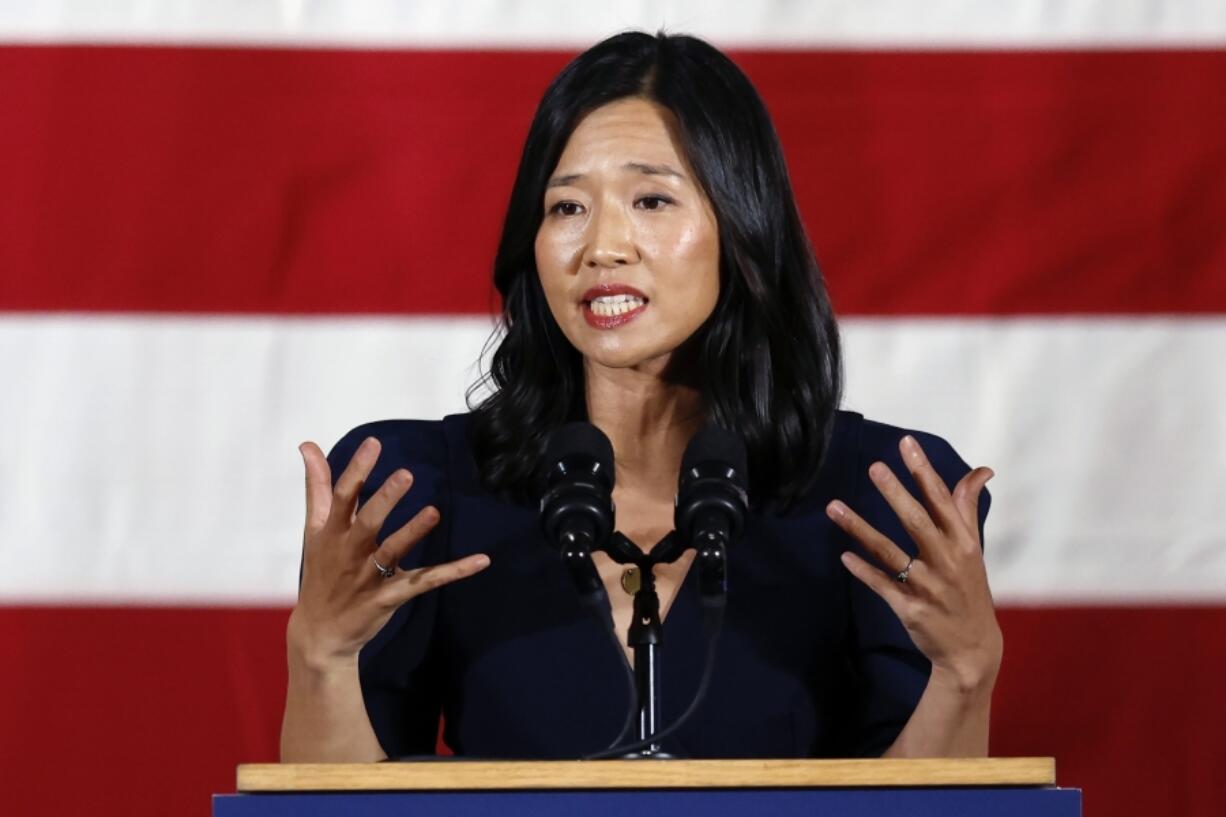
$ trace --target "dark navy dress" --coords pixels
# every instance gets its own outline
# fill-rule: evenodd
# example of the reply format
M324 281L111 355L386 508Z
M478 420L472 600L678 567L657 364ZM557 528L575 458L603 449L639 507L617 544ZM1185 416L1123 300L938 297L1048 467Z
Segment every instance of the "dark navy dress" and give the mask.
M594 615L582 607L555 551L544 543L535 508L499 500L481 488L466 437L468 414L437 421L382 421L361 426L343 437L328 457L336 477L365 437L378 437L383 452L362 493L363 502L394 470L406 466L415 476L414 486L386 521L383 536L395 530L427 503L440 508L441 522L400 564L405 569L485 552L493 563L485 571L406 603L360 653L360 673L367 711L383 748L391 757L433 753L440 714L445 718L445 741L459 755L489 758L573 758L603 749L619 731L630 701L623 658ZM814 487L804 501L786 515L749 514L742 539L729 552L728 603L710 689L692 718L662 745L673 754L695 758L872 756L884 753L905 724L925 687L930 667L887 605L851 576L838 560L842 550L862 550L826 518L827 501L839 497L912 555L916 548L866 475L873 460L885 461L918 496L897 450L904 431L840 411L829 453ZM661 653L662 721L667 724L687 706L698 684L705 650L695 572L689 571L664 622ZM914 432L935 468L952 487L970 468L938 437ZM981 500L981 526L989 503Z

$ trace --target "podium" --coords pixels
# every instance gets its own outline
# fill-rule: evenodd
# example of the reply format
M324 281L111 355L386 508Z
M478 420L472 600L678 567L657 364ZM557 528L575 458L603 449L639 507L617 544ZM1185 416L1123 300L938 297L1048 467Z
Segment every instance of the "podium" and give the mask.
M1081 817L1081 791L1056 788L1054 758L809 760L472 761L443 759L373 764L250 764L238 766L237 793L214 796L213 817L378 817L409 814L419 817L494 815L498 817L636 817L662 815L809 817L813 816L938 817L982 815L994 817Z

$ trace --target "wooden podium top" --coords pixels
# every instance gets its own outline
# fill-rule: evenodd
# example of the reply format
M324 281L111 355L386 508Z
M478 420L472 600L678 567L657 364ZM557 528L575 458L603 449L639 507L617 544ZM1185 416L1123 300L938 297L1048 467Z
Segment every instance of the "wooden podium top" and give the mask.
M432 760L362 764L242 764L237 769L237 791L244 792L487 790L759 788L926 787L931 786L1055 786L1055 758L1031 758L787 760L613 760L591 761L468 761Z

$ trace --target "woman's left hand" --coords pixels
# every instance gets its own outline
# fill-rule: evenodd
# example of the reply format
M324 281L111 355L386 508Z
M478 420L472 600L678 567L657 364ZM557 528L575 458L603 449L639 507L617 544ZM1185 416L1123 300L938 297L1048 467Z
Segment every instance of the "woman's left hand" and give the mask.
M918 547L919 555L914 559L838 499L827 505L828 515L838 526L863 545L885 571L849 551L842 554L843 563L852 574L879 595L897 615L914 642L932 664L932 678L946 680L962 692L992 688L1003 652L1003 641L988 584L979 533L978 503L983 487L994 474L989 468L976 468L963 477L951 492L931 465L917 441L908 434L900 443L901 458L921 489L923 503L914 498L885 464L877 461L869 469L870 477Z

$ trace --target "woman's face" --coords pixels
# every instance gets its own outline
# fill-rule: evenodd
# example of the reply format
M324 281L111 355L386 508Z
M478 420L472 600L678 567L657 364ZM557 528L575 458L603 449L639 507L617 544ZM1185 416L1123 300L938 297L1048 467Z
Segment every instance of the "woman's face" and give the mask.
M571 344L592 364L618 368L667 363L670 353L692 335L712 313L719 295L719 231L713 210L669 131L670 112L655 103L636 97L605 104L582 119L572 134L548 183L543 203L545 214L535 241L536 268L552 314Z

